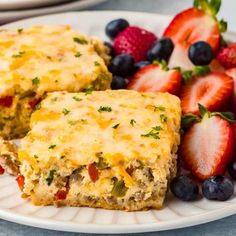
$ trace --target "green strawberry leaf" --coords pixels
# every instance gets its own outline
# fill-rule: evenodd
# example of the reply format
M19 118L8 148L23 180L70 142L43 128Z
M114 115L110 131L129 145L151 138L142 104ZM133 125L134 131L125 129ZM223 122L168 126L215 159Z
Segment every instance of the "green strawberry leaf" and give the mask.
M221 5L221 0L194 0L194 4L193 4L195 8L198 8L203 10L214 17L216 16L220 9Z
M193 72L190 70L186 70L188 71L182 71L181 76L182 74L182 79L184 84L187 84L192 78Z
M201 118L203 118L207 116L208 118L211 117L211 114L208 110L208 109L203 106L204 105L198 104L198 106Z
M222 32L223 33L227 31L228 25L228 24L224 19L220 19L222 20L218 21L218 25L221 33Z
M221 34L220 41L220 47L226 47L228 44L226 40L224 39L222 35Z
M183 129L187 129L193 125L193 124L198 122L200 121L199 117L195 115L190 113L191 114L189 114L182 116L181 121L181 128Z
M219 116L223 119L229 122L229 123L233 123L236 122L234 118L232 113L230 112L213 112L212 115Z
M163 59L161 60L155 60L151 63L158 65L159 65L163 68L161 69L167 71L169 70L168 65L168 63Z
M205 65L207 66L195 66L193 70L193 75L196 76L203 76L209 73L210 71L210 70L209 66Z
M202 76L203 76L209 73L210 71L210 70L209 66L195 66L193 69L193 70L182 71L181 76L182 74L182 80L184 84L187 84L193 77Z

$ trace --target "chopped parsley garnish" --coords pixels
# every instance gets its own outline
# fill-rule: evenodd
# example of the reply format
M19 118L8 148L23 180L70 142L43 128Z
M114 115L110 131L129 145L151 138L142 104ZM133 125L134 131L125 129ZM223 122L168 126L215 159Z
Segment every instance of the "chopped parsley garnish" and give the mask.
M111 112L112 110L112 108L108 106L104 107L106 106L100 106L100 109L99 107L98 112Z
M156 126L151 128L156 131L160 131L162 128L160 126Z
M83 55L79 52L77 52L74 56L78 58L82 56Z
M166 123L167 121L167 116L163 114L160 115L160 116L162 123Z
M23 31L23 28L19 28L21 29L17 29L17 31L20 35Z
M120 124L119 123L117 124L112 127L113 129L117 129L118 128Z
M62 159L66 157L67 156L64 155L60 156L60 159Z
M76 101L82 101L82 99L76 96L71 97Z
M142 134L141 137L145 137L157 139L160 139L159 132L154 132L153 130L151 131L150 132L146 134Z
M100 66L100 63L98 61L94 61L94 65L96 66Z
M159 126L154 126L156 127L152 127L152 129L149 133L145 134L141 134L141 137L145 137L149 138L160 139L159 132L161 129L161 127Z
M40 83L40 79L38 77L34 77L36 78L32 79L32 84L34 85L38 85Z
M22 57L25 53L25 51L21 51L17 54L12 55L13 58L17 58Z
M76 37L73 38L74 42L75 42L79 44L85 45L88 44L87 40Z
M47 56L47 59L52 60L52 57L51 56Z
M54 144L52 145L51 145L47 148L49 149L53 149L57 146Z
M52 183L54 178L54 176L56 172L56 170L52 169L54 170L50 170L48 177L47 176L46 180L49 187Z
M159 110L160 111L165 111L167 109L163 106L156 106L155 109L155 111Z
M81 122L87 122L87 120L85 119L80 119Z
M58 100L58 97L55 97L50 100L53 102L54 102Z
M136 122L134 119L133 119L132 120L131 118L130 123L133 127Z
M74 120L70 120L69 119L68 124L73 125L74 125L78 122Z
M84 90L85 94L86 95L93 94L91 93L95 90L94 89L93 87L89 87Z
M62 111L62 113L65 115L67 115L71 112L67 109L65 107Z
M40 158L36 155L32 156L36 159Z

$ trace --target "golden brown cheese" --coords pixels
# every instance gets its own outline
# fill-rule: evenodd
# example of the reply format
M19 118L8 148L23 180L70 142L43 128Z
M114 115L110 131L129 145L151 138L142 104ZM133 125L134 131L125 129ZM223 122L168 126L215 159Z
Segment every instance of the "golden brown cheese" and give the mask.
M126 90L113 91L108 90L99 92L85 93L74 93L58 92L50 93L42 103L40 109L33 113L31 120L31 130L22 141L22 147L19 153L19 158L22 163L21 171L26 179L24 193L29 194L35 204L54 204L54 195L58 190L58 178L65 178L69 181L74 172L79 169L83 184L71 185L68 197L64 203L68 205L88 205L86 198L99 199L94 205L89 201L90 205L97 206L102 202L101 207L131 210L135 210L150 207L158 208L162 205L170 178L175 175L175 155L179 142L179 133L181 112L179 98L166 93L149 94ZM114 178L124 184L122 188L127 190L125 195L116 199L117 204L109 205L108 200L112 195L112 190L114 186ZM141 191L142 199L147 204L139 205L129 201ZM95 182L88 169L91 164L98 168L99 176ZM43 201L42 195L44 191L48 192L48 199ZM107 168L99 169L101 161ZM52 183L48 184L48 179L53 174ZM79 200L75 201L77 194L80 194Z
M73 30L68 26L35 26L29 29L7 30L0 30L0 107L2 111L0 114L0 134L8 138L22 136L28 128L28 120L34 106L47 92L60 91L78 92L91 87L96 90L102 90L110 88L111 76L107 69L106 63L109 59L107 49L99 40L82 35L77 30Z

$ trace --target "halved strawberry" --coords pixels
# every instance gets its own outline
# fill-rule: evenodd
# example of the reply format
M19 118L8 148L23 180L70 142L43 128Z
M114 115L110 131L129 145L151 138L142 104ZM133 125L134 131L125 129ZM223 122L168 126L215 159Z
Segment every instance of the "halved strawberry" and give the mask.
M236 68L231 68L233 69L229 69L225 71L225 73L233 78L234 82L234 86L231 100L232 104L231 105L232 109L230 109L236 112Z
M177 14L165 30L163 36L166 37L171 38L175 45L175 47L169 62L169 67L172 68L178 66L186 70L192 69L193 65L188 58L188 49L190 45L196 42L200 41L204 41L210 44L210 45L215 53L219 49L220 41L220 32L217 21L211 16L204 11L200 9L195 8L191 8Z
M229 76L224 73L218 72L212 72L202 77L197 77L192 79L188 84L183 86L181 90L180 95L182 111L184 114L189 113L199 114L198 103L199 103L206 107L210 111L216 111L221 108L224 103L229 99L233 91L233 85L234 87L233 79Z
M161 65L152 64L144 67L137 72L130 80L130 82L127 87L129 89L145 92L168 92L173 94L177 94L179 90L181 83L181 75L179 71L174 69L172 70L166 70L162 69Z
M195 124L183 135L181 145L180 151L182 160L193 175L199 179L204 180L214 175L224 174L228 164L231 160L233 149L234 142L233 139L233 132L231 126L228 121L225 120L218 116L211 116L205 115L201 122Z

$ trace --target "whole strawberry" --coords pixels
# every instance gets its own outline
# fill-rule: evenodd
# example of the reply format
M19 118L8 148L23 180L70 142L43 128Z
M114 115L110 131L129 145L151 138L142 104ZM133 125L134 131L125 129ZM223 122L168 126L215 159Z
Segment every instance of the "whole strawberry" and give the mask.
M135 62L138 62L146 59L148 51L157 40L157 37L152 33L148 31L135 26L129 26L123 31L119 33L116 37L114 41L114 48L117 55L127 53L125 54L129 54L134 58Z
M236 67L236 43L233 43L222 49L220 51L217 56L218 61L222 64L221 65L225 67L226 68L231 68Z

